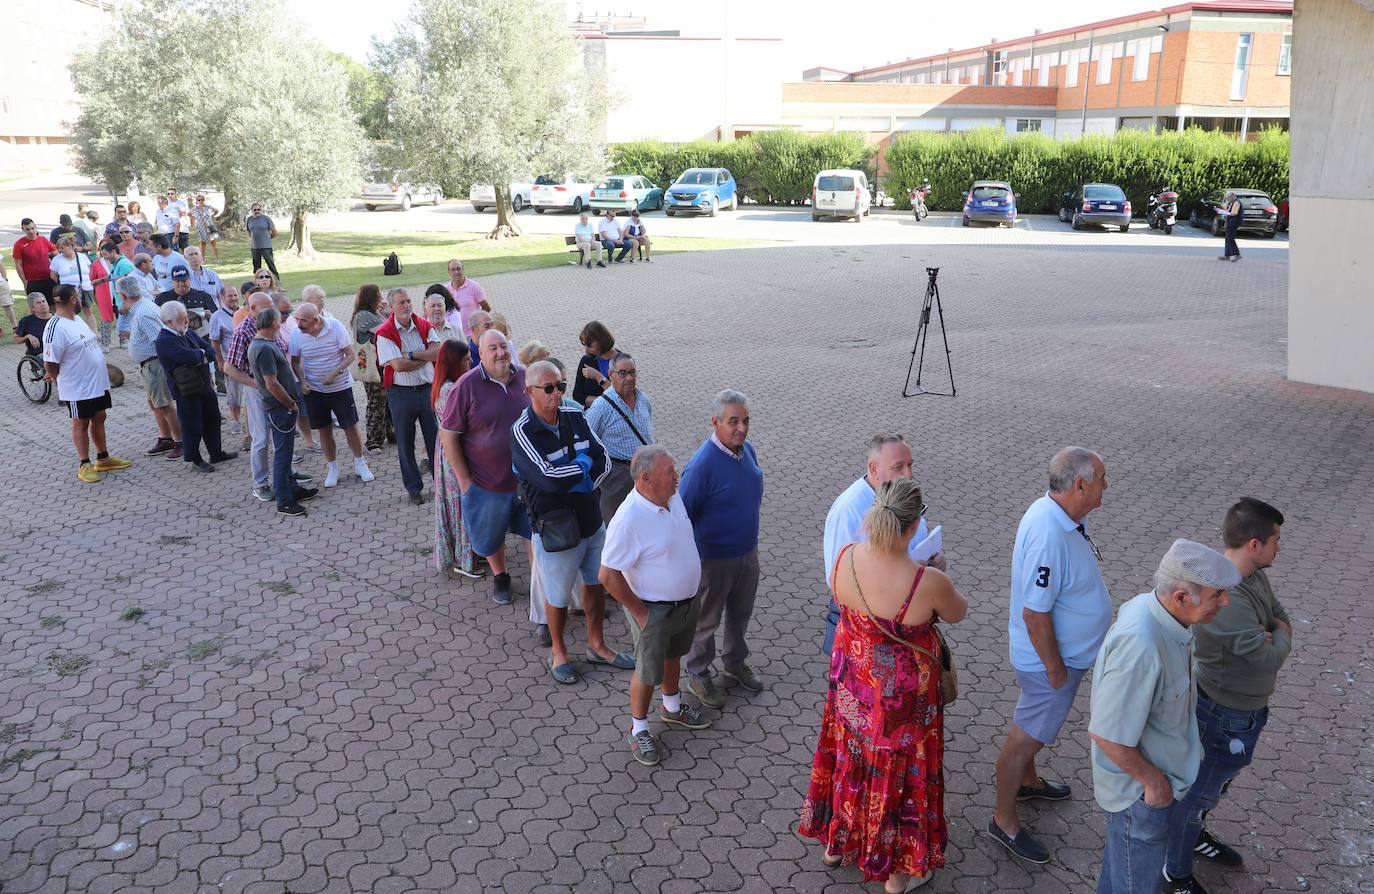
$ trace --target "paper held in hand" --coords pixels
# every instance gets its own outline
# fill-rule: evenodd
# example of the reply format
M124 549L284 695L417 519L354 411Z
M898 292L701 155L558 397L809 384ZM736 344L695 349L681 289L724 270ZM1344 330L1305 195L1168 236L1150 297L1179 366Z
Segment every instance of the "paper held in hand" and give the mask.
M942 551L942 525L938 525L929 532L926 538L909 550L909 554L912 559L923 563L927 562L935 555Z

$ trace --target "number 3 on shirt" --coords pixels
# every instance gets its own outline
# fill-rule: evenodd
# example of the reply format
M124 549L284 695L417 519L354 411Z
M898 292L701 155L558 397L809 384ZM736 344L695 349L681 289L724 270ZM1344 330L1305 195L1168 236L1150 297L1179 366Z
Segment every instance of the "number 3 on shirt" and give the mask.
M1051 571L1050 567L1046 566L1038 566L1035 585L1040 588L1048 588Z

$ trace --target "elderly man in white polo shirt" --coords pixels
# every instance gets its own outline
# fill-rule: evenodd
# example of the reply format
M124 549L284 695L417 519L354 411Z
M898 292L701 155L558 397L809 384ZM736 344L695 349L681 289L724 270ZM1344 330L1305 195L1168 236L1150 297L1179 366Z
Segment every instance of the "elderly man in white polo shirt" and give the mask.
M1140 594L1122 606L1103 643L1095 665L1089 729L1095 798L1107 815L1107 837L1097 894L1154 894L1159 891L1171 824L1177 821L1178 805L1195 781L1203 753L1196 713L1197 694L1193 671L1193 625L1209 624L1229 602L1227 589L1241 583L1241 573L1227 557L1199 543L1178 538L1159 563L1153 591Z
M832 504L825 521L823 546L824 562L823 577L827 591L832 587L831 579L840 550L847 544L863 540L862 519L874 502L877 488L891 479L915 477L912 451L901 434L880 433L873 436L868 447L866 473L850 485ZM931 554L925 551L928 534L926 518L921 517L909 548L913 559L943 571L947 571L946 560L942 551ZM838 607L832 597L828 603L823 651L827 657L831 654L839 615Z
M1066 718L1082 678L1092 666L1111 621L1112 603L1099 566L1100 556L1085 527L1086 515L1100 506L1107 483L1105 466L1099 454L1081 447L1064 447L1049 464L1049 491L1026 511L1018 528L1012 560L1009 632L1011 661L1021 694L996 766L996 809L986 832L1018 858L1041 865L1049 860L1049 851L1019 824L1017 800L1066 800L1071 794L1069 786L1040 778L1034 760L1041 748L1053 744Z
M683 703L679 687L682 657L691 649L696 630L700 602L695 598L701 576L701 565L691 523L677 490L678 480L674 457L660 445L641 447L630 461L634 487L610 522L602 550L599 580L624 610L635 641L636 668L629 687L632 724L629 739L631 753L641 764L656 765L666 754L666 748L649 732L648 713L655 686L662 686L661 720L666 724L694 730L710 726L699 708Z
M327 468L324 487L337 486L339 474L333 428L335 420L343 431L354 458L355 474L365 483L375 479L367 464L358 430L358 417L353 391L351 368L357 357L353 340L343 323L332 317L324 317L313 302L306 301L296 311L298 325L289 342L289 353L297 378L301 383L309 427L317 432Z
M579 251L579 262L584 263L587 269L591 269L593 264L593 256L597 267L607 267L602 258L602 245L597 233L597 228L590 224L589 215L584 211L580 216L574 232L575 244Z

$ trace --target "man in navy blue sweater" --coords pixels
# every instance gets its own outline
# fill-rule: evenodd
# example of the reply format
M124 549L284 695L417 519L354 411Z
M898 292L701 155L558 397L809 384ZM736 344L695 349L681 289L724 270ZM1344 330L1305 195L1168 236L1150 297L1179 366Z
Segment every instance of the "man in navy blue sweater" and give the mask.
M705 705L718 708L725 704L723 686L739 685L755 693L763 690L762 682L746 663L749 652L744 636L753 610L759 576L758 545L759 523L764 477L752 445L747 440L750 422L747 397L741 392L726 389L716 397L711 422L714 432L697 450L683 472L680 493L692 525L701 560L702 576L697 595L701 605L696 637L686 660L690 688ZM718 679L711 675L716 652L715 633L724 618L722 673Z

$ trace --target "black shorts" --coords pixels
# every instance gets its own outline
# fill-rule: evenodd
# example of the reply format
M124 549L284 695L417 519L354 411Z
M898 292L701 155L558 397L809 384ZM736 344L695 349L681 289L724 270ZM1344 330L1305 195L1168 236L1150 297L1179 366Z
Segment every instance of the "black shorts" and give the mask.
M309 427L313 430L334 424L332 419L337 419L338 427L346 429L355 426L359 419L352 388L348 388L337 392L325 392L311 391L303 396Z
M70 418L88 420L93 418L98 414L112 407L111 393L107 390L103 395L93 398L83 400L63 402L69 410Z

